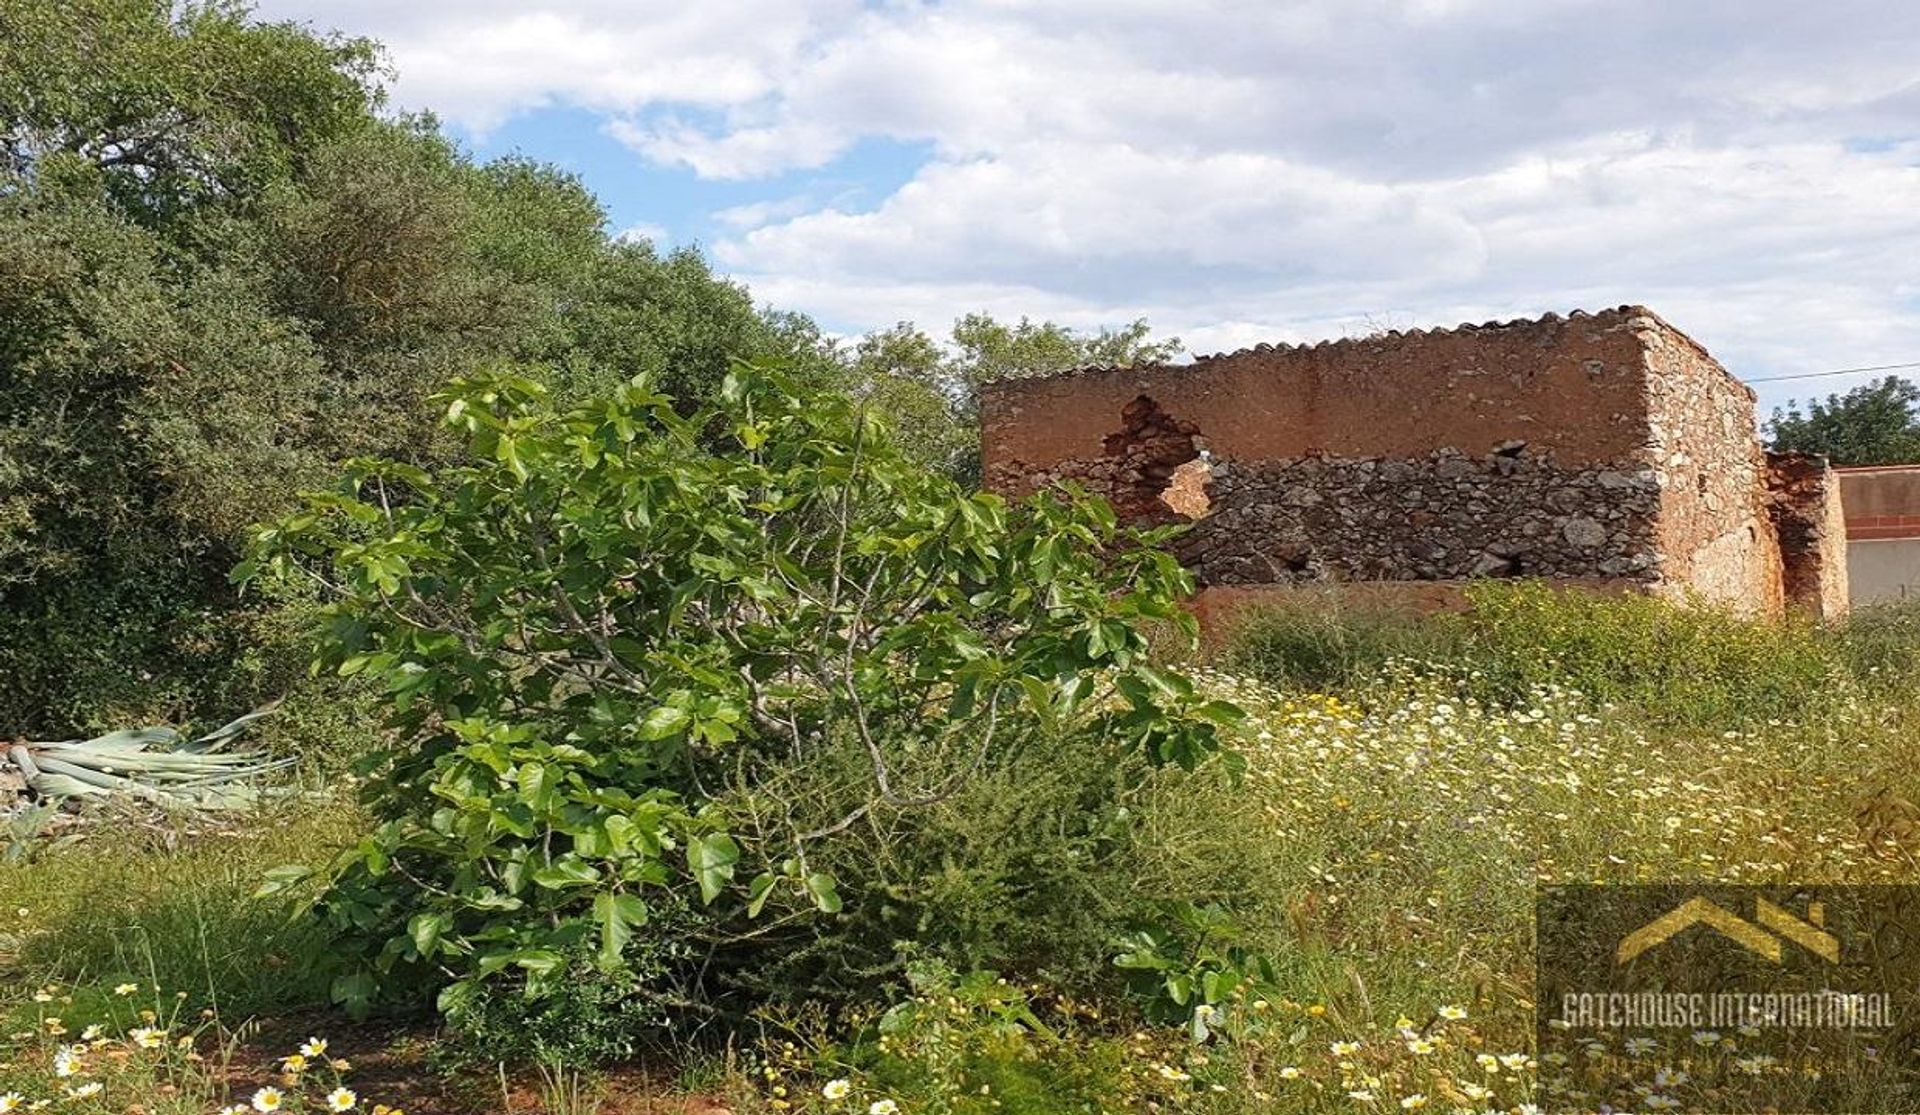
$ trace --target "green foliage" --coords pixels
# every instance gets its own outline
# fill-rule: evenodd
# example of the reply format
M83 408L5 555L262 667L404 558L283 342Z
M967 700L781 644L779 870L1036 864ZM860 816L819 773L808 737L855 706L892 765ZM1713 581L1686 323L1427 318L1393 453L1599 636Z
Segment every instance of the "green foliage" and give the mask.
M232 602L222 574L241 526L278 506L319 456L278 434L282 414L300 414L315 387L316 364L308 342L268 312L259 285L229 270L170 273L161 240L113 215L98 199L72 199L35 189L11 195L0 187L0 235L12 246L0 263L0 550L0 720L15 734L50 737L113 718L183 719L205 704L253 705L267 697L252 685L268 668L251 654L250 618Z
M1833 634L1854 678L1870 688L1899 700L1920 688L1920 602L1885 603L1854 609Z
M907 321L863 337L854 348L847 373L852 391L891 417L918 459L968 483L979 479L977 393L982 386L997 379L1049 375L1085 366L1146 363L1170 359L1182 350L1178 338L1154 340L1144 319L1088 335L1052 322L1034 323L1025 318L1011 326L981 312L957 319L945 347Z
M1484 672L1491 693L1513 699L1535 684L1562 684L1664 726L1703 729L1806 717L1847 692L1844 662L1814 624L1795 619L1750 619L1700 604L1679 605L1659 598L1632 594L1607 596L1524 583L1470 588L1471 612L1460 619L1468 661Z
M826 375L827 347L804 320L758 313L744 290L715 278L699 255L613 241L600 206L572 175L517 159L475 166L425 118L382 118L381 59L375 45L252 20L238 3L176 5L156 0L14 0L0 9L0 331L0 735L64 736L133 719L178 720L289 695L301 652L282 638L300 598L242 598L226 580L250 524L287 512L301 489L327 484L345 459L369 453L433 467L460 451L424 401L450 379L507 360L540 361L556 390L578 398L651 372L690 402L715 391L732 356L790 359L800 373Z
M810 862L838 879L846 907L827 932L803 925L769 935L778 945L749 960L731 979L757 996L786 1003L863 1002L876 982L898 980L912 958L936 960L963 971L987 967L1088 995L1121 995L1124 974L1112 966L1113 942L1171 904L1220 904L1251 923L1269 927L1285 921L1270 881L1295 869L1284 841L1246 840L1241 826L1265 823L1236 780L1233 761L1210 763L1193 772L1153 766L1141 755L1115 755L1112 744L1089 731L1016 737L950 798L923 808L872 814L808 853ZM788 824L816 828L839 820L840 801L863 774L861 749L852 741L769 775L739 807L741 832L776 840Z
M1009 1115L1124 1109L1127 1097L1116 1050L1098 1043L1068 1043L1036 1013L1026 990L988 970L958 974L938 963L921 963L909 970L910 994L887 1010L868 1037L846 1049L825 1051L845 1066L847 1094L839 1098L855 1111L892 1101L900 1110L920 1115Z
M1151 535L1119 529L1104 504L1040 497L1014 509L918 469L866 414L838 395L794 391L781 379L742 369L713 404L688 414L640 380L565 412L551 409L537 383L505 375L460 382L441 400L451 423L468 436L469 463L431 473L392 462L362 461L341 489L257 536L253 568L309 581L332 592L320 664L382 686L405 739L370 798L384 824L335 868L325 906L361 965L336 988L339 1000L362 1009L374 994L442 984L441 1007L458 1013L490 979L513 978L535 999L557 990L575 950L591 940L602 968L615 971L661 901L695 903L707 920L693 936L712 954L738 946L761 961L783 938L745 935L740 923L765 916L777 926L840 910L845 896L808 857L856 824L940 804L1025 741L1083 731L1153 763L1192 768L1215 751L1238 711L1147 660L1143 620L1193 628L1176 603L1192 581ZM821 789L804 807L825 817L804 828L760 792L833 753L857 757L857 776ZM715 995L704 983L684 991L694 1005Z
M1363 688L1394 658L1454 663L1467 673L1476 696L1501 704L1521 700L1536 685L1568 686L1652 725L1690 730L1813 716L1867 686L1888 685L1913 675L1905 622L1890 612L1883 620L1867 609L1855 622L1826 628L1798 618L1755 619L1697 602L1680 603L1640 594L1603 595L1525 581L1477 584L1466 591L1471 608L1460 614L1421 616L1313 603L1262 610L1238 628L1226 659L1231 666L1283 687L1335 690Z
M591 945L576 946L566 957L564 976L539 995L529 996L524 980L510 979L487 983L449 1012L450 1039L434 1052L444 1068L451 1070L489 1069L498 1063L584 1065L605 1064L629 1060L650 1044L662 1044L683 1000L671 994L678 975L698 962L688 938L700 919L690 909L656 903L649 928L632 940L619 967L603 966Z
M244 5L224 0L180 5L157 0L14 0L0 14L0 175L58 176L84 169L100 177L107 199L141 224L162 225L193 219L197 205L240 199L295 173L302 154L321 142L366 127L379 100L377 47L363 39L320 38L289 24L249 23Z
M1113 964L1130 974L1131 990L1149 1021L1184 1025L1195 1042L1205 1042L1226 1011L1238 1011L1240 1001L1256 991L1273 988L1277 979L1272 961L1246 946L1246 931L1219 905L1172 904L1158 923L1139 928L1122 939Z
M1835 466L1861 466L1920 462L1920 384L1890 375L1842 394L1829 394L1825 400L1790 401L1784 410L1776 409L1768 428L1774 450L1826 455Z

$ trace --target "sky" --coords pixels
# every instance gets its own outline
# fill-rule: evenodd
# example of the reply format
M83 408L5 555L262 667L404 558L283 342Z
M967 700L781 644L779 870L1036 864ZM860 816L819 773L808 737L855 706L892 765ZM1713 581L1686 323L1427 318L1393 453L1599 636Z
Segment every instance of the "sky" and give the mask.
M432 110L478 158L520 153L573 170L604 200L616 231L700 250L765 304L809 313L831 332L853 334L911 319L937 334L972 310L1094 328L1145 318L1195 353L1642 302L1750 379L1920 360L1920 4L1910 0L1158 0L681 0L262 0L260 15L380 39L389 48L396 108ZM1872 375L1756 384L1764 411L1791 396L1847 389Z

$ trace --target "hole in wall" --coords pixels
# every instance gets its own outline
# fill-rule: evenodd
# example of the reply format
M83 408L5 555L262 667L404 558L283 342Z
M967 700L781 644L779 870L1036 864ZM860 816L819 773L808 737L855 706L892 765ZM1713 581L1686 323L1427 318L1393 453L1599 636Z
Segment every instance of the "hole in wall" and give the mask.
M1211 511L1211 497L1209 489L1212 478L1211 463L1203 450L1202 455L1176 467L1169 478L1167 485L1160 493L1159 500L1174 512L1187 519L1196 521L1206 517Z
M1106 436L1103 445L1107 457L1115 459L1113 486L1109 496L1120 519L1130 523L1161 523L1199 519L1211 512L1211 465L1198 426L1168 414L1155 399L1142 393L1122 408L1122 429Z

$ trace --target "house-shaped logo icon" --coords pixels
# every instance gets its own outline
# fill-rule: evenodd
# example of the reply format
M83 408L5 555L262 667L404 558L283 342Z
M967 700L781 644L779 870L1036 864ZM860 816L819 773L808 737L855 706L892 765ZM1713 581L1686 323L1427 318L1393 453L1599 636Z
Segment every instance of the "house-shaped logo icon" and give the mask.
M1763 898L1756 898L1755 918L1749 922L1708 899L1694 897L1621 939L1616 955L1617 964L1625 964L1691 926L1702 924L1775 964L1783 963L1783 939L1836 964L1839 959L1839 939L1824 929L1824 906L1818 902L1810 903L1805 921Z

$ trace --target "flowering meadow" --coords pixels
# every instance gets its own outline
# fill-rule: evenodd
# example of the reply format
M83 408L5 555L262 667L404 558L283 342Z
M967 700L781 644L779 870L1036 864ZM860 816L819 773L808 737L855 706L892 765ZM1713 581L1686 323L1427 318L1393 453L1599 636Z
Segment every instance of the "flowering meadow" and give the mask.
M188 994L130 981L105 989L42 986L29 995L34 1010L16 1012L15 1019L32 1018L31 1027L7 1034L5 1060L0 1062L0 1113L42 1111L155 1115L234 1115L319 1112L406 1115L402 1108L365 1099L348 1083L352 1062L330 1052L327 1039L311 1036L255 1074L235 1064L235 1052L240 1039L211 1008L187 1011Z
M132 973L155 961L190 970L175 924L149 894L170 874L216 917L234 890L251 890L279 850L244 859L251 837L154 846L118 858L151 865L151 875L110 875L126 894L125 916L98 923L117 948L74 948L50 923L83 916L45 886L103 851L84 843L39 855L40 879L0 870L0 902L20 912L7 941L45 977L12 1000L0 1069L0 1109L193 1115L245 1112L717 1111L890 1115L1158 1111L1517 1115L1591 1109L1562 1093L1534 1047L1533 899L1542 884L1673 881L1902 883L1919 881L1916 716L1907 635L1862 627L1873 646L1789 667L1817 680L1817 694L1728 705L1711 725L1626 681L1604 699L1556 676L1578 674L1544 638L1530 678L1476 654L1388 655L1321 686L1274 678L1228 654L1189 670L1200 699L1228 702L1245 713L1229 734L1235 761L1154 771L1123 798L1123 816L1153 850L1104 887L1125 905L1157 892L1183 895L1179 917L1113 940L1106 956L1132 981L1127 992L1038 972L965 969L928 955L854 1000L773 1003L752 1012L752 1040L721 1048L679 1047L679 1083L661 1073L658 1048L632 1064L583 1065L567 1090L552 1085L567 1062L494 1067L482 1060L418 1061L418 1084L384 1096L355 1087L350 1058L318 1037L275 1050L251 1021L221 1017L209 992L274 994L238 977L252 965L277 968L305 939L257 920L258 953L228 953L186 992ZM1701 1110L1702 1070L1598 1042L1577 1055L1646 1058L1633 1110ZM353 809L342 797L280 819L278 840L337 842ZM1727 1075L1771 1071L1742 1030L1694 1034L1699 1051ZM448 1089L447 1072L501 1080L503 1087ZM1193 878L1238 879L1232 890L1181 890ZM83 904L111 908L118 900L74 883Z

